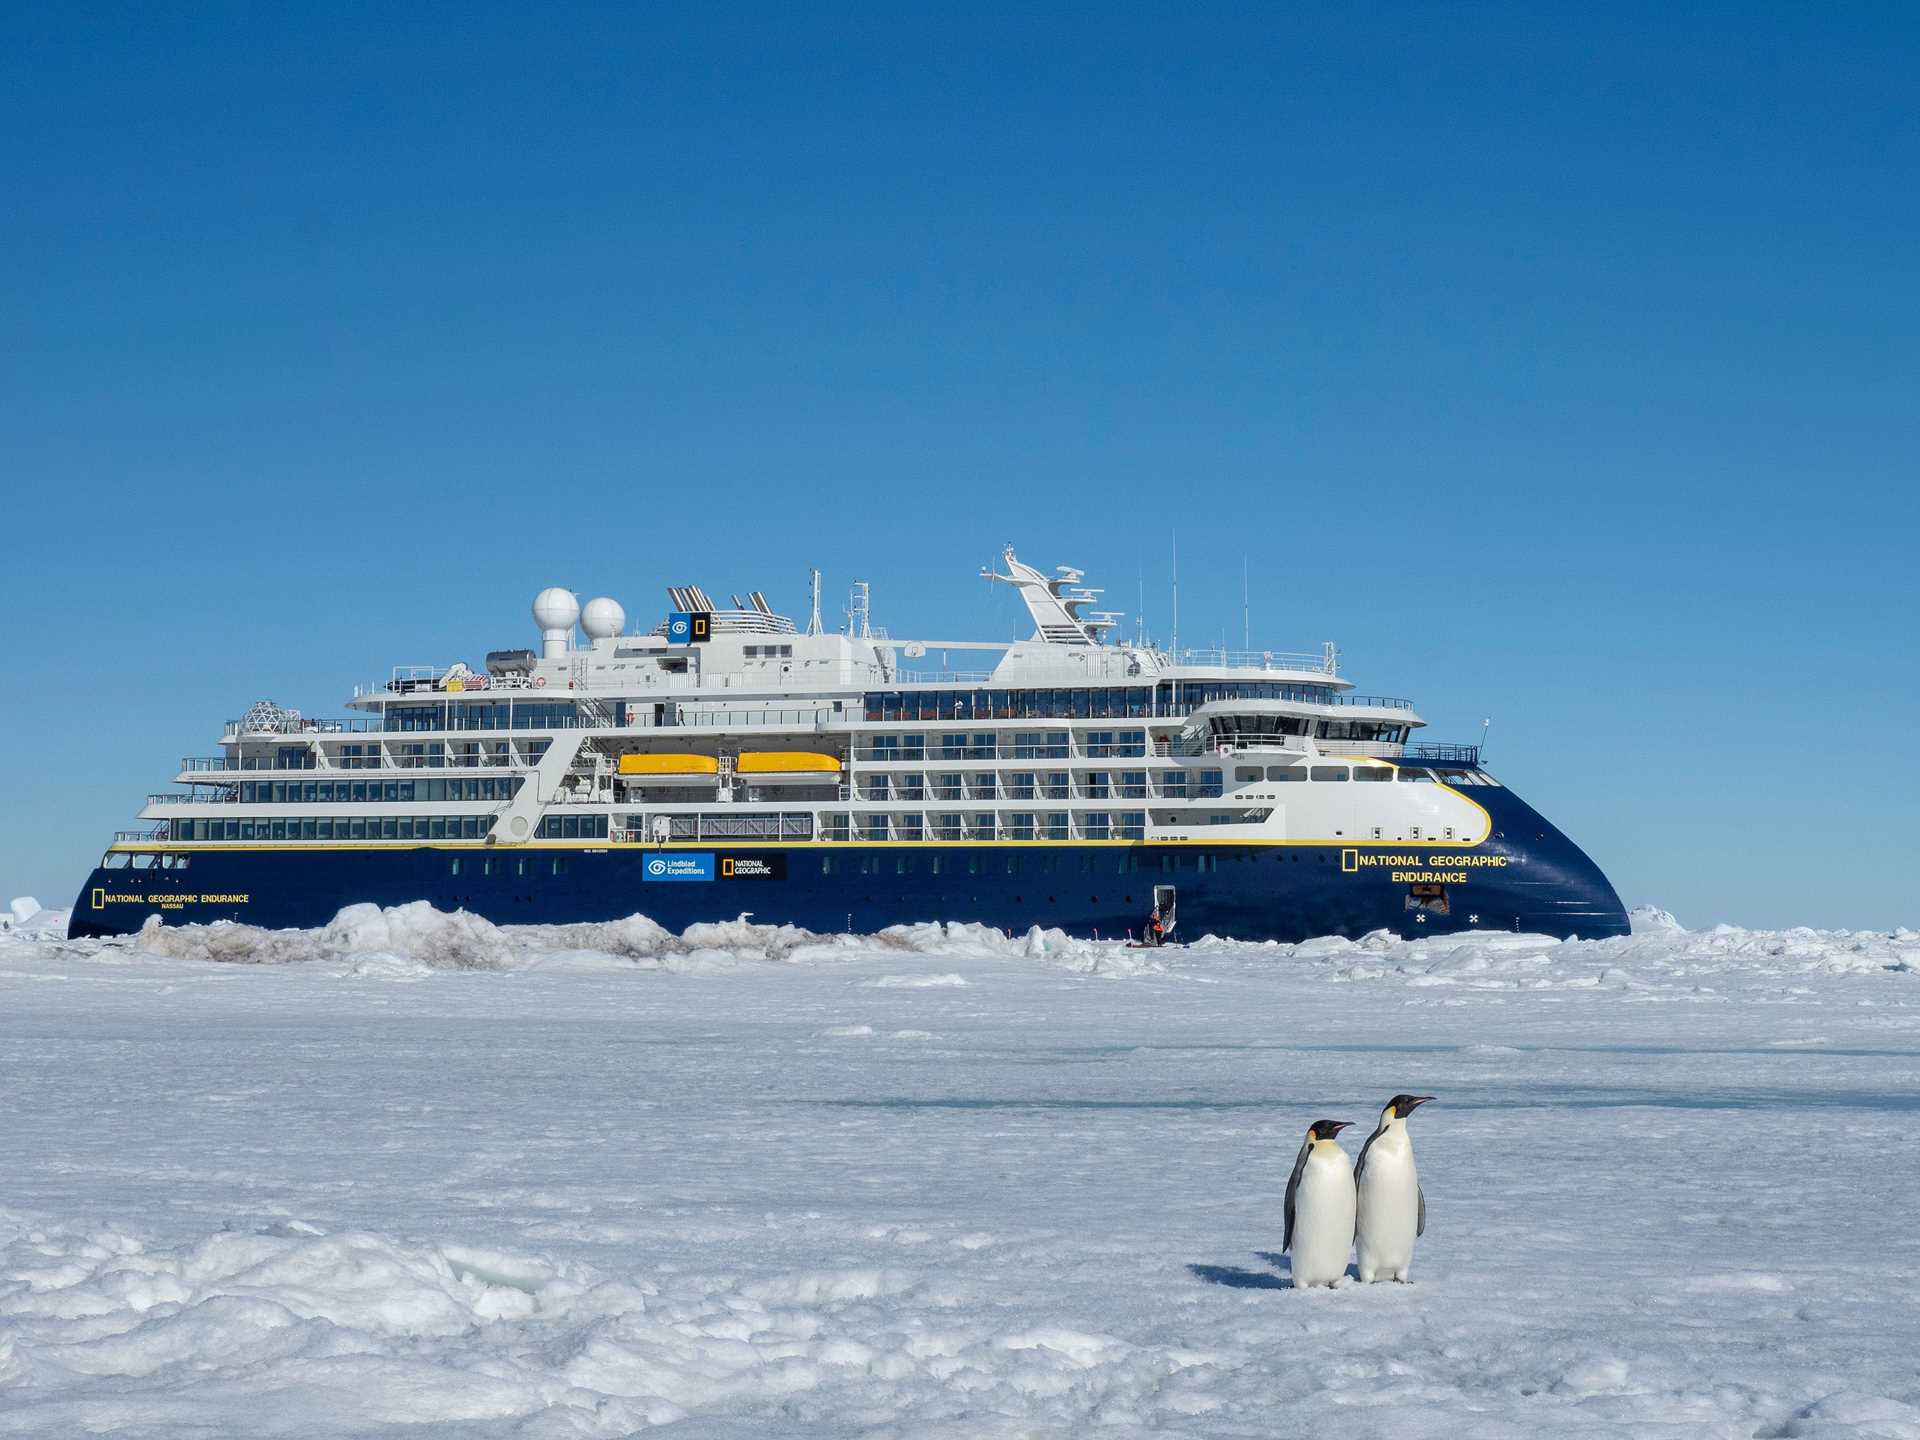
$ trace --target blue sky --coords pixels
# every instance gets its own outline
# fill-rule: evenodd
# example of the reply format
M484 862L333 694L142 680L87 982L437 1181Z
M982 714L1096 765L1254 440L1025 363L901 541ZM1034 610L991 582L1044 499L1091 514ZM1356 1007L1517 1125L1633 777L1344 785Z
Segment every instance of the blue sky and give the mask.
M1183 640L1238 640L1243 557L1257 645L1300 649L1336 638L1361 689L1415 696L1438 738L1469 738L1492 716L1491 766L1595 854L1630 903L1660 902L1690 923L1916 925L1915 602L1920 126L1910 71L1920 20L1903 6L963 7L215 7L15 7L0 19L0 458L5 524L0 891L65 904L113 831L257 696L332 714L354 682L532 640L527 603L548 582L621 597L635 621L654 618L668 582L762 589L796 611L815 563L834 602L860 577L893 633L1008 635L1018 602L973 577L1007 539L1036 564L1076 563L1164 637L1170 532L1180 532Z

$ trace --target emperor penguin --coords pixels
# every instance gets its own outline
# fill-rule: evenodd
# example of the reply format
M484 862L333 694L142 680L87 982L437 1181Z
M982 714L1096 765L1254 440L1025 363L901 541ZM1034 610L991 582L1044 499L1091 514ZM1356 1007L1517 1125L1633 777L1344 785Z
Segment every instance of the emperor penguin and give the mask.
M1356 1192L1352 1163L1335 1138L1350 1122L1319 1120L1310 1127L1295 1162L1286 1190L1283 1252L1291 1251L1293 1282L1296 1288L1324 1285L1335 1288L1345 1276L1355 1232Z
M1364 1284L1387 1278L1404 1283L1408 1279L1415 1238L1424 1233L1426 1214L1425 1196L1419 1184L1407 1122L1414 1109L1435 1097L1399 1094L1385 1105L1378 1126L1362 1148L1355 1173L1357 1197L1356 1255L1358 1277Z

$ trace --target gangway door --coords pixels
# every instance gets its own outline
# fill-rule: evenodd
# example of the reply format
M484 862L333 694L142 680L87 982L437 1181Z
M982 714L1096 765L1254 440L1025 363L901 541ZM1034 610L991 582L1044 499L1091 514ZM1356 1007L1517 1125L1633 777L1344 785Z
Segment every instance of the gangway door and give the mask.
M1176 887L1172 885L1155 885L1153 895L1155 909L1161 920L1163 936L1171 936L1176 926Z

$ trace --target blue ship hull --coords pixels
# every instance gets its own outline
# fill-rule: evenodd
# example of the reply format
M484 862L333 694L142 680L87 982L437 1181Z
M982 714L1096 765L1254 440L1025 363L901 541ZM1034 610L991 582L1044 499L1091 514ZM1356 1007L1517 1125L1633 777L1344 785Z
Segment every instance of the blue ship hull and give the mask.
M324 926L342 907L363 901L388 906L424 900L445 911L465 910L502 924L546 924L612 920L640 913L671 929L750 914L759 923L789 923L818 932L870 932L894 924L932 920L974 921L1018 933L1035 924L1109 938L1139 933L1160 885L1176 887L1178 935L1292 942L1326 934L1354 937L1384 928L1408 936L1496 928L1593 939L1629 933L1626 914L1611 884L1586 854L1509 790L1482 786L1472 796L1492 816L1493 834L1481 845L1153 842L1023 842L681 846L669 848L589 845L365 847L172 847L190 858L185 866L95 869L73 905L72 938L134 934L154 915L175 924L233 921L271 928Z

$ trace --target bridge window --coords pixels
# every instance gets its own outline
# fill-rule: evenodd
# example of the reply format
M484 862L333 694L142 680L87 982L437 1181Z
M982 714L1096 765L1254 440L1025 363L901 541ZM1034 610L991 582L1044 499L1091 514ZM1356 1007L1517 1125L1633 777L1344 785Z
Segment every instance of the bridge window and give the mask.
M1353 772L1353 779L1358 782L1372 782L1391 781L1393 773L1390 768L1383 766L1355 766Z
M1315 766L1310 769L1311 780L1318 782L1333 782L1346 781L1349 777L1348 768L1343 766Z

